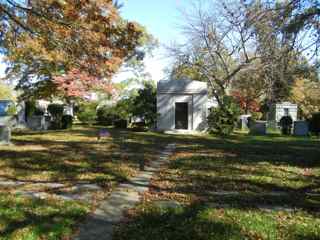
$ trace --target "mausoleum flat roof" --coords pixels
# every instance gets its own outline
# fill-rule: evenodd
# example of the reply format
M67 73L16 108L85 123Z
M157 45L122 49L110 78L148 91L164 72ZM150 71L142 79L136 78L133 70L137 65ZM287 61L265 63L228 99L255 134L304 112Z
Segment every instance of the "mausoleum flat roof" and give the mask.
M179 79L177 80L163 80L159 81L157 85L157 89L158 93L167 93L186 94L207 94L207 83L205 82L198 81L186 79Z

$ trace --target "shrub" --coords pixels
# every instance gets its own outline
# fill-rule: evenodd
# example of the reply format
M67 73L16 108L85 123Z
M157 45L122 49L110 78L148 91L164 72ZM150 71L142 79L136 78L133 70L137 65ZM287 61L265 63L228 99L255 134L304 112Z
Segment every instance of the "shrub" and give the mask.
M64 115L62 118L62 129L68 129L72 128L73 121L73 117L69 115Z
M114 123L114 126L117 128L122 128L123 129L127 128L128 123L127 120L122 119L118 119L120 120L116 120Z
M128 120L130 114L128 109L132 106L131 105L130 99L123 99L119 101L118 101L116 105L106 105L99 108L97 112L97 120L99 124L106 125L114 125L115 127L122 128L127 128L127 118Z
M48 107L48 111L54 119L55 118L62 118L64 107L63 105L59 104L49 104Z
M309 127L311 132L315 134L320 135L320 112L316 113L315 112L312 116L312 117L309 121Z
M6 114L9 116L13 116L17 114L17 109L15 104L13 103L9 105L6 111Z
M157 110L156 101L157 103L156 96L157 96L156 91L156 87L150 82L145 82L143 88L138 91L138 95L133 98L132 107L132 115L138 117L142 118L147 126L150 128L155 126L156 121L157 117Z
M41 109L37 108L36 103L35 101L28 101L25 103L25 107L26 115L27 117L36 116L40 116L44 115L44 111Z
M142 122L135 122L131 124L131 127L135 130L140 131L145 130L146 126L147 127L144 121L140 121Z
M235 102L233 98L227 96L223 98L223 107L213 108L210 111L208 118L208 122L209 132L212 133L216 132L220 135L228 135L232 133L236 125L239 116L241 111L239 105Z
M97 120L99 124L104 125L113 125L115 121L116 121L119 119L119 115L117 115L115 106L102 106L104 107L100 107L97 111Z
M263 113L261 112L252 112L251 115L251 119L255 121L260 120L262 119L263 115Z
M78 119L82 122L87 123L91 123L95 121L96 121L97 117L97 103L95 102L84 102L79 105L79 109L77 115Z
M61 129L62 127L62 121L64 106L60 104L50 104L47 109L50 114L52 118L51 127L53 129Z
M280 119L280 123L282 134L286 135L290 135L291 133L293 122L293 118L292 120L291 116L284 116Z

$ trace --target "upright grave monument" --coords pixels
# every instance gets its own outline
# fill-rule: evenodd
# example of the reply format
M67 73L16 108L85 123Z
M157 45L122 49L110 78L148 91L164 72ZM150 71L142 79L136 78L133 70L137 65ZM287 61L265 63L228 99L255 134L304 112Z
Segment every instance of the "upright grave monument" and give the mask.
M14 118L8 114L8 110L12 104L15 104L10 100L0 100L0 145L5 145L10 144L11 136L11 128L14 124Z

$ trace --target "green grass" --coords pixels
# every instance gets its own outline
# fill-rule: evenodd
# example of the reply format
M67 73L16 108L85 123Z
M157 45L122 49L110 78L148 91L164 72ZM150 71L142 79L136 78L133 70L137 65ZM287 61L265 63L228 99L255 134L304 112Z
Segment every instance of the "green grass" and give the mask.
M89 208L82 204L77 202L50 200L36 200L20 196L4 194L0 194L0 240L21 240L19 239L27 240L46 239L50 240L65 239L71 235L77 223L84 218L89 211Z
M175 138L178 148L167 169L163 170L153 181L151 191L144 196L144 202L136 209L129 212L127 224L120 227L117 231L115 240L134 239L210 239L214 240L233 239L266 239L270 240L287 239L320 239L320 143L319 139L284 137L278 135L266 136L249 136L237 134L227 138L179 136ZM165 209L157 207L158 201L179 201L182 207L175 209ZM218 194L222 192L229 194Z
M28 240L32 239L69 239L76 229L79 223L95 206L74 201L65 201L59 200L54 196L44 200L37 200L26 197L17 193L23 191L54 193L68 192L74 186L78 184L97 184L103 189L94 197L98 201L110 192L114 186L127 180L129 176L134 176L139 168L139 163L142 157L146 162L156 159L157 152L167 140L158 140L158 134L148 133L142 133L110 129L111 138L106 138L98 142L96 137L99 127L87 127L75 126L73 130L40 132L26 131L13 133L12 146L0 146L0 179L6 181L19 181L25 184L14 186L10 185L6 186L0 184L0 239ZM66 187L55 189L48 188L47 183L63 183Z
M140 158L144 158L147 161L152 161L156 156L157 150L161 149L161 142L154 143L156 135L145 133L139 133L110 129L112 137L106 138L99 142L97 141L96 134L99 128L80 127L76 127L72 130L64 131L32 132L18 132L13 135L13 146L0 146L0 178L4 178L10 180L21 180L27 183L55 182L59 182L73 185L79 183L96 183L105 186L114 183L126 181L129 176L135 175L139 167Z
M303 239L314 240L319 239L320 233L319 225L320 219L315 219L313 215L298 211L290 213L279 211L273 211L265 212L255 209L249 209L245 210L236 208L212 208L203 204L193 205L172 210L166 210L145 204L136 210L135 217L130 218L130 223L119 229L114 239L139 239L144 240L151 239L158 240L167 239L182 240L186 239L221 240L263 239Z
M81 222L94 206L75 201L65 201L54 199L37 200L14 194L15 190L24 191L29 190L48 191L39 184L35 190L34 185L38 183L63 183L71 187L80 183L99 184L106 194L117 184L136 174L142 157L147 162L155 160L159 152L167 143L176 143L177 149L168 167L164 169L153 179L151 190L143 196L144 201L135 209L128 212L128 217L116 232L115 240L158 239L271 239L320 239L319 226L320 212L320 143L319 139L283 137L276 134L269 136L249 136L239 133L227 138L199 136L176 136L154 133L125 131L110 129L112 137L96 142L96 134L100 127L76 127L72 130L65 131L31 132L18 132L13 135L13 146L0 146L0 179L24 181L23 186L0 186L0 240L49 239L70 239ZM182 206L175 209L158 208L158 200L178 201ZM215 193L222 191L237 194L221 195ZM287 207L290 211L276 209L279 207Z

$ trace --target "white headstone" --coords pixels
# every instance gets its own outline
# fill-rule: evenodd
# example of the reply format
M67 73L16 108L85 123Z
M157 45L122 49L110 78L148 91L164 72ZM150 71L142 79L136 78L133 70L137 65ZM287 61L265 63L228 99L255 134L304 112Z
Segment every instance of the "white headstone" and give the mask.
M250 119L251 115L242 115L239 117L240 121L240 126L242 130L247 130L249 127L249 117Z

